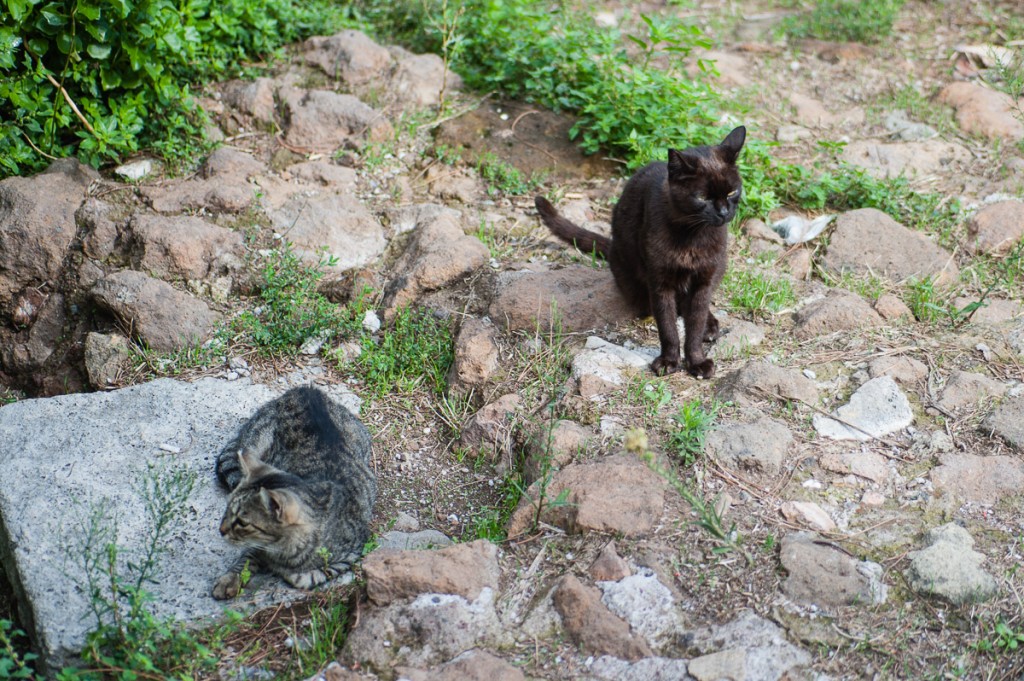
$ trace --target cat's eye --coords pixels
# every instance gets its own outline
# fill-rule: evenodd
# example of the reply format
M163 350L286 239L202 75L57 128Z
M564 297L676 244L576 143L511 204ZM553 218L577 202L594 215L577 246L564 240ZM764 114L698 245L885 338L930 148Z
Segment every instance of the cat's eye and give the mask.
M727 195L728 198L732 198L738 195L739 194L739 190L734 190Z
M236 518L234 522L235 526L243 529L249 526L249 523L244 520L240 518Z

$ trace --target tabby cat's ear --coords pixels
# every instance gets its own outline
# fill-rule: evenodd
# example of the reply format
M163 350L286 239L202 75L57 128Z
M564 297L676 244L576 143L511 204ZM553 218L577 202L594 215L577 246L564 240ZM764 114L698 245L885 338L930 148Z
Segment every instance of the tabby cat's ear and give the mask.
M723 160L731 164L735 162L745 142L746 130L744 126L738 126L729 133L719 146L722 151Z
M240 449L237 456L239 465L243 478L251 477L252 473L263 463L256 454Z
M668 154L668 169L670 177L692 176L697 174L700 166L700 158L690 154L673 149L669 149Z
M299 504L293 495L284 490L269 490L260 488L260 498L268 512L279 522L286 525L295 524L299 519Z

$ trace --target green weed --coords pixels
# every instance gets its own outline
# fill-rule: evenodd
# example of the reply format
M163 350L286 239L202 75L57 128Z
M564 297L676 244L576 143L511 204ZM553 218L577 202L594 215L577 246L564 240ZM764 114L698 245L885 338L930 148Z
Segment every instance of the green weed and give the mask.
M508 522L519 503L523 489L521 477L518 472L509 472L501 482L498 489L499 498L498 502L494 507L486 508L475 515L468 529L468 536L474 539L486 539L493 542L501 542L507 538L507 526Z
M368 389L379 397L395 391L412 392L422 387L438 397L446 390L446 375L454 360L454 342L452 332L447 322L437 318L431 311L410 306L399 309L389 330L378 338L364 336L362 340L362 352L354 362L362 374Z
M953 314L943 292L935 286L935 281L933 277L926 277L921 279L913 278L907 282L904 295L906 303L918 321L932 323L951 317Z
M675 425L670 435L669 442L669 448L686 468L695 464L703 451L707 435L717 418L721 405L717 402L713 401L707 409L700 399L695 398L683 404L671 418Z
M860 296L871 301L875 301L886 292L886 284L882 279L872 273L862 275L847 271L843 271L838 277L827 272L822 273L829 286L837 286L856 293Z
M797 300L790 281L785 278L776 278L754 271L729 269L720 287L727 297L729 310L747 313L756 317L774 313L794 304Z
M667 406L673 399L673 395L667 381L661 378L648 378L642 375L638 375L633 377L627 387L626 396L629 404L642 407L644 412L644 423L649 423L656 417L663 407Z
M788 35L795 38L815 37L819 39L871 43L878 43L891 34L893 23L897 14L902 7L904 0L817 0L815 7L809 14L798 15L787 20L783 25L783 31Z
M476 167L481 176L488 184L489 194L502 193L514 195L522 195L537 188L538 182L535 178L527 178L521 171L507 163L502 161L492 153L488 152L480 155L477 161Z
M30 652L22 652L23 646L27 644L27 638L23 630L14 628L14 624L10 620L0 619L0 680L17 679L27 679L35 681L41 681L43 677L35 673L32 664L38 656ZM18 639L26 639L20 643Z
M1020 648L1024 648L1024 630L1015 630L1001 618L992 629L989 636L978 641L973 647L980 652L995 653L1006 653L1015 652Z
M330 599L326 602L317 604L309 609L308 624L304 629L293 629L291 633L295 663L298 668L300 678L306 678L315 673L323 667L324 661L334 659L344 643L349 628L350 610L347 600L336 598Z

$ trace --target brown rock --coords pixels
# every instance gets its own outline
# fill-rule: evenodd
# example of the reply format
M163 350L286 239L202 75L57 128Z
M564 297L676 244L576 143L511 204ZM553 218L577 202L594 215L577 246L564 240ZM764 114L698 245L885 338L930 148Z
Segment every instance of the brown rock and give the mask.
M810 276L813 261L811 251L806 248L799 248L789 253L785 258L784 261L788 266L793 278L799 281L807 280Z
M864 110L857 107L848 107L840 113L833 114L826 109L822 102L810 97L795 92L788 95L788 99L796 111L795 118L798 124L809 127L829 127L843 125L856 125L864 122L865 116Z
M619 292L609 270L576 265L557 270L525 273L512 272L499 275L496 292L489 311L491 318L513 330L549 332L552 328L553 320L557 320L558 331L567 332L579 332L631 321L637 316Z
M220 147L212 153L205 163L200 177L170 184L145 187L140 191L155 211L166 213L206 210L215 213L238 213L250 208L256 200L258 188L249 182L249 178L265 171L266 167L250 154L228 147Z
M256 122L271 124L275 122L276 112L275 100L276 86L272 79L262 77L251 81L233 80L223 83L223 102L237 111L252 117Z
M956 453L944 455L940 458L941 465L931 470L930 477L936 489L948 491L960 499L985 504L994 504L1008 497L1021 494L1024 489L1024 461L1012 456L980 456Z
M531 530L540 508L539 521L562 528L571 533L583 534L592 531L621 534L628 537L644 535L651 531L662 515L664 508L664 483L658 475L636 458L624 455L618 455L584 463L573 464L551 475L542 496L540 480L531 485L510 518L508 529L509 536L518 536ZM551 503L560 498L566 503Z
M893 143L884 143L877 140L862 140L851 143L844 148L842 158L851 164L862 167L872 176L883 179L901 176L914 177L946 172L950 168L970 160L972 156L969 150L958 144L936 140Z
M131 355L131 350L127 339L119 334L103 334L91 332L86 335L84 346L84 362L90 384L97 389L102 389L115 382L125 363Z
M792 522L797 522L818 531L825 532L835 531L837 526L825 510L815 503L799 501L788 501L781 504L780 511L784 517Z
M318 66L330 77L339 79L351 85L362 85L381 78L391 69L392 57L387 48L380 46L362 32L355 30L346 30L328 37L317 36L309 38L302 46L305 63Z
M409 305L425 293L449 286L461 280L486 264L489 258L489 252L486 246L476 238L465 234L459 221L449 211L440 214L433 220L419 227L402 256L392 269L396 275L389 283L385 292L384 306L386 319L391 319L398 308Z
M618 555L614 541L609 541L589 568L589 574L594 581L618 581L633 574L625 560Z
M392 126L383 115L351 95L322 90L305 91L294 88L283 88L281 94L284 103L286 139L289 145L313 151L332 152L349 139L379 141L390 139L393 134Z
M462 87L462 78L450 70L446 71L444 61L437 54L403 54L399 59L390 82L390 94L395 97L400 104L419 108L437 106L441 101L442 93L448 99Z
M565 467L577 456L586 451L596 438L595 433L589 428L568 420L557 420L553 422L544 422L537 425L527 436L527 457L523 467L523 474L527 483L531 483L545 474Z
M460 328L455 345L455 358L448 377L450 392L465 396L474 391L479 397L487 383L498 370L500 357L495 329L489 320L467 318Z
M883 483L889 477L889 469L885 458L881 455L868 451L841 452L831 452L823 454L819 459L819 463L824 469L841 474L851 474L878 483Z
M948 379L939 397L938 403L944 410L951 411L973 407L982 407L990 403L993 397L1000 397L1009 389L1007 385L991 377L971 372L955 370Z
M7 369L23 373L33 371L43 366L53 353L64 333L64 327L67 320L65 309L65 297L57 292L42 300L26 339L22 334L20 342L0 346L0 354ZM34 381L38 378L33 376Z
M1003 439L1019 451L1024 452L1024 396L1018 395L1007 399L986 419L982 426L983 430Z
M403 550L379 549L369 554L363 562L368 597L378 605L386 605L394 601L416 597L421 594L437 593L458 595L470 601L475 600L484 588L498 590L500 573L495 545L485 540L477 540L469 543L459 544L437 550Z
M612 655L621 659L634 660L652 656L653 652L642 638L633 635L628 624L610 612L601 601L600 593L596 588L583 585L573 574L562 577L554 591L553 602L571 639L587 651L599 655Z
M47 300L49 296L36 288L29 288L20 292L13 297L10 321L16 327L30 327L35 321L42 307Z
M1024 124L1017 118L1015 105L1011 96L974 83L962 82L954 82L947 86L939 93L938 100L955 108L958 125L966 132L982 135L991 139L1004 139L1014 141L1024 138Z
M875 311L886 321L908 320L913 320L913 314L911 310L899 297L889 293L883 293L876 301L874 307Z
M783 244L784 240L781 236L769 227L766 223L756 218L752 218L745 221L741 227L741 231L751 239L755 239L762 240L777 244Z
M74 160L56 161L44 172L32 177L11 177L0 181L0 311L9 312L13 294L26 288L36 288L45 282L58 280L69 247L76 234L75 213L86 198L86 192L91 182L99 178L98 173Z
M159 352L166 352L196 345L209 337L221 316L197 298L177 290L169 284L136 271L124 270L107 276L96 283L90 292L96 303L114 313L125 327L130 330L147 346Z
M1024 202L1012 200L995 203L985 206L972 217L967 225L968 239L975 252L996 255L1002 255L1011 251L1024 236Z
M880 600L878 592L873 590L871 582L859 569L860 562L836 546L820 540L815 534L801 532L787 534L782 540L780 548L780 561L789 574L782 587L785 594L796 603L812 604L827 610L832 610L842 606L858 604L865 606Z
M463 429L459 442L459 446L477 453L492 461L496 461L511 453L513 444L513 433L517 424L516 415L522 400L518 394L507 394L483 407L473 415Z
M808 304L796 313L795 318L796 325L795 334L798 339L816 338L838 332L850 331L882 325L883 321L881 317L869 304L856 294L840 289L836 289L829 292L824 299Z
M897 382L905 386L916 384L926 378L928 374L928 367L923 363L910 357L902 356L887 356L873 359L869 364L869 374L871 378L887 375L892 377Z
M983 306L977 309L971 317L970 321L977 324L1000 325L1014 320L1024 315L1024 306L1018 301L987 297ZM958 297L953 300L953 305L956 309L960 310L977 301L977 298Z
M403 667L399 667L395 670L400 677L409 681L526 681L526 678L518 668L484 650L475 649L464 652L445 664L427 671Z
M103 261L114 252L118 236L118 228L113 219L114 207L98 199L90 197L82 205L76 213L76 219L79 226L83 229L82 240L82 247L84 254L88 257Z
M241 268L244 246L242 234L190 216L161 216L137 214L130 221L131 246L133 250L133 264L139 269L164 278L179 278L185 280L199 280L214 276L220 276Z
M846 212L837 218L824 263L826 269L837 274L848 271L860 274L874 273L896 282L902 282L913 277L919 278L934 277L939 284L954 282L959 272L952 255L931 241L922 233L907 229L879 210L867 208Z
M785 399L801 401L813 405L818 402L818 393L814 383L797 370L784 368L762 361L752 361L745 364L735 371L722 378L717 391L719 399L736 402L740 406L750 406L756 402L768 399Z

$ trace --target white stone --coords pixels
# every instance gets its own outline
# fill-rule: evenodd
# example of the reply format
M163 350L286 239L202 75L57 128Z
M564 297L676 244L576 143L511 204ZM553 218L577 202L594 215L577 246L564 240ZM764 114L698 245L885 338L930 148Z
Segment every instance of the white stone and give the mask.
M834 416L843 422L818 414L813 417L813 425L819 434L832 439L865 441L901 430L912 424L913 414L909 402L894 380L889 376L881 376L868 381L851 396L850 402L835 411Z

